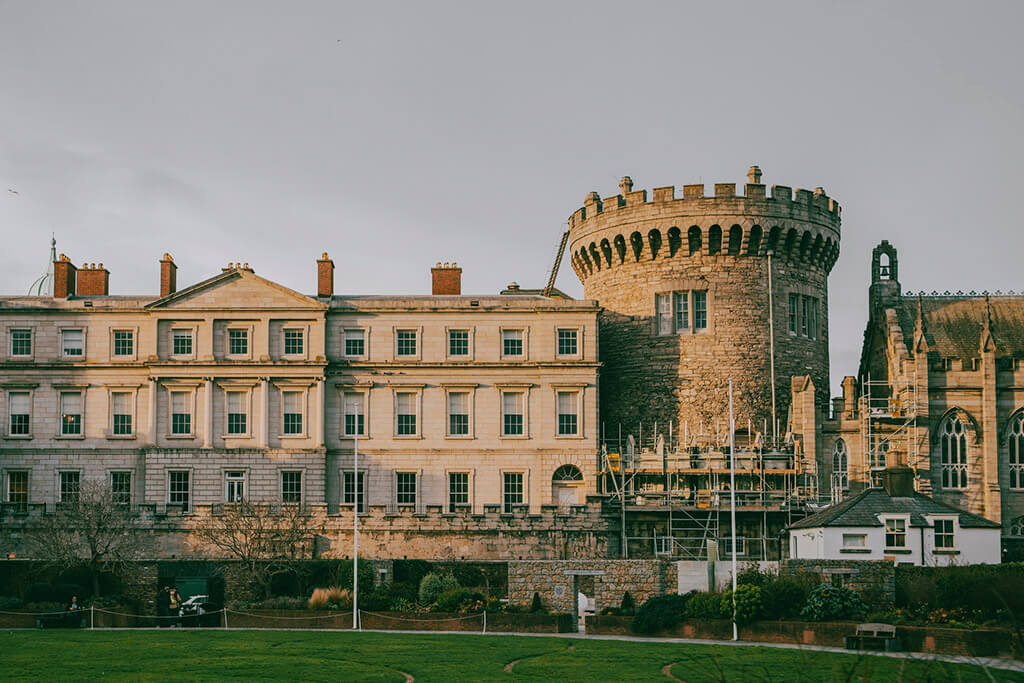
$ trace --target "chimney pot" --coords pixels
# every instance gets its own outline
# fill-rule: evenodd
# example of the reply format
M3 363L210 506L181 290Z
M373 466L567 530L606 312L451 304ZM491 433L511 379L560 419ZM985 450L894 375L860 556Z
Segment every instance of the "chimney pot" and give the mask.
M77 274L77 268L72 264L70 259L67 255L62 253L54 264L54 298L63 299L74 296L76 292Z
M455 263L444 262L444 264L438 262L436 266L431 269L432 281L432 295L461 295L461 279L462 269L458 267Z
M107 296L109 293L109 272L104 268L101 262L97 268L97 263L91 263L77 271L76 293L80 296Z

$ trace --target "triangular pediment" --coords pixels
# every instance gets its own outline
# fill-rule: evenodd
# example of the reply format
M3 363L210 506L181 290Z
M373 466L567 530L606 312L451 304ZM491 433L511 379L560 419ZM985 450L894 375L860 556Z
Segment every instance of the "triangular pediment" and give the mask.
M190 310L299 309L318 310L327 309L327 304L256 275L250 271L242 269L232 269L151 303L146 307L153 309L183 309Z

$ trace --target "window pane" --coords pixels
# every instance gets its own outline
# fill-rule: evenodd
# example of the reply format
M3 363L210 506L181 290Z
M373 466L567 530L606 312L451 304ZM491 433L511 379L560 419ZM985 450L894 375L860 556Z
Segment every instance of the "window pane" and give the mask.
M466 472L453 472L449 474L449 511L454 512L457 505L469 505L469 474Z
M172 434L191 434L191 406L190 395L185 392L171 392L171 399L172 421Z
M671 296L673 297L674 323L676 332L689 329L689 298L687 292L676 292Z
M449 430L449 435L467 435L469 432L469 396L468 392L450 392L448 396Z
M285 434L301 434L303 418L302 409L302 392L285 392L282 394L283 414L283 428Z
M134 332L126 330L114 331L114 356L129 356L133 355L134 343Z
M63 392L61 395L61 433L64 435L77 435L81 434L82 400L82 395L77 392Z
M80 476L79 472L60 472L60 479L59 502L68 503L73 503L78 502L79 496L79 490Z
M416 435L416 415L415 408L416 394L404 392L396 394L397 435Z
M246 355L248 352L248 330L240 329L228 329L229 341L229 349L228 353L231 355Z
M9 412L10 424L9 433L12 435L28 435L30 432L30 394L27 392L11 392L9 395Z
M513 512L513 506L515 506L523 504L523 494L524 490L522 473L504 473L503 500L505 513L509 513Z
M576 355L578 352L578 330L558 330L558 355Z
M397 504L414 505L416 502L416 474L413 472L398 472L396 475L396 500Z
M469 354L469 332L466 330L449 330L449 356L464 356Z
M343 503L346 505L352 505L357 493L354 485L355 479L352 471L347 471L343 473L344 485L344 494ZM358 472L358 508L360 512L366 512L365 489L365 472Z
M574 392L558 392L557 397L558 423L558 434L563 435L572 435L577 434L578 426L578 419L577 404L578 394Z
M111 472L111 488L112 502L116 505L129 505L131 501L131 472Z
M16 508L19 512L27 511L29 496L28 490L29 474L27 471L8 471L8 485L7 498L8 502L15 504Z
M707 329L707 293L704 291L693 291L694 313L694 330Z
M345 355L352 356L359 356L364 355L365 349L365 338L364 331L360 329L349 329L345 331Z
M188 330L175 330L173 333L173 354L178 355L192 355L192 332Z
M83 355L84 348L83 339L83 334L81 330L62 330L62 352L64 356L75 357L79 357Z
M655 303L658 326L658 335L668 335L672 333L672 310L671 312L672 300L670 294L655 294Z
M399 330L397 333L397 355L402 356L407 356L416 355L416 332L413 330Z
M523 355L523 330L503 330L502 335L503 345L502 354L508 356L518 356Z
M190 502L190 473L187 471L173 471L169 473L169 490L168 503L175 504L181 505L188 509Z
M284 353L287 355L297 355L303 353L304 345L304 335L302 330L284 330Z
M116 435L127 435L132 433L132 394L124 392L111 393L112 419L113 433Z
M344 394L345 408L345 426L344 430L346 435L365 435L365 398L364 394L351 392Z
M302 472L295 471L282 472L281 491L282 503L301 503L302 489Z
M798 333L798 317L799 295L791 292L788 296L788 329L789 333L794 335Z
M246 394L239 392L229 392L227 395L228 413L227 430L228 434L247 434L247 417Z
M503 409L503 433L506 435L523 435L523 404L524 394L521 392L504 392L502 397Z
M32 334L31 330L11 330L11 356L29 356L32 352Z

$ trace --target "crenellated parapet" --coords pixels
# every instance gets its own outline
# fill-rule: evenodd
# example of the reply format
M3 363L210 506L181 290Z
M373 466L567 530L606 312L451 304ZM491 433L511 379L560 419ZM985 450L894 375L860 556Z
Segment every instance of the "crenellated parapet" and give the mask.
M654 188L649 198L647 190L633 190L632 180L627 176L620 180L620 194L602 198L595 192L589 193L582 207L569 218L571 263L579 278L585 282L593 274L619 265L661 259L698 259L763 257L770 251L779 259L828 273L839 256L841 206L821 189L808 190L773 184L770 189L760 183L761 171L755 166L750 169L743 195L737 195L735 183L715 183L713 195L705 195L705 184L684 185L679 198L674 186Z

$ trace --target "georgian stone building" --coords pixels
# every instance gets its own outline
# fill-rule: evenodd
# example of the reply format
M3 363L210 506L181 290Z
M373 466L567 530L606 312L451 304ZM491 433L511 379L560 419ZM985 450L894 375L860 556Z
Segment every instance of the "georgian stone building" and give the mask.
M21 550L20 531L36 517L75 497L85 480L108 482L116 499L138 507L163 537L167 554L189 555L188 530L195 519L239 499L303 505L322 517L335 555L347 554L358 478L363 522L363 552L370 557L512 557L523 555L561 557L574 552L604 552L600 510L586 504L596 491L597 371L597 303L525 294L462 296L460 269L452 263L434 268L431 296L334 296L334 264L325 254L317 263L317 295L304 295L260 277L246 264L233 264L201 283L177 291L175 264L168 254L160 261L160 296L110 296L109 274L102 264L77 267L63 254L54 263L54 296L0 297L2 336L2 526L6 553ZM357 470L352 469L357 438L360 454Z

